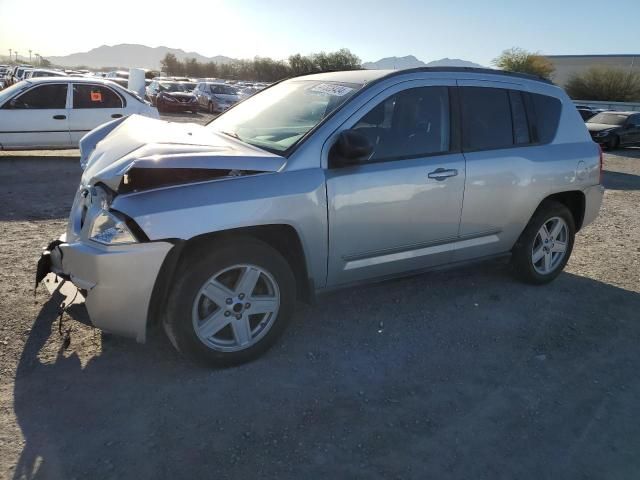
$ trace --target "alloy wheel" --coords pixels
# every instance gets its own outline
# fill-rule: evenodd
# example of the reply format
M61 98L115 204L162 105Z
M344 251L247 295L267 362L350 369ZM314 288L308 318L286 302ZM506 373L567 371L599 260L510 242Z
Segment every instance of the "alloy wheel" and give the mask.
M280 293L277 283L272 275L264 269L255 265L241 264L229 267L215 274L207 280L196 295L192 310L192 324L197 337L208 347L216 351L231 352L247 349L264 337L276 320L280 304Z
M537 233L532 247L531 258L535 271L542 275L547 275L551 273L561 264L567 252L569 235L568 226L564 219L557 217L553 217L545 221Z

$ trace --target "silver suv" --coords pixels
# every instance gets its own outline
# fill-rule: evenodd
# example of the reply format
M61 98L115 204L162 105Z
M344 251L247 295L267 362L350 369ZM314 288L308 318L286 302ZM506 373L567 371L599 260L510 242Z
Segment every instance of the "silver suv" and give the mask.
M440 266L510 255L516 273L527 282L543 285L560 274L571 254L575 233L597 217L603 194L601 183L602 156L571 101L561 89L537 78L489 70L425 68L401 71L355 71L309 75L281 82L242 102L207 125L175 124L133 115L104 125L85 136L81 143L81 161L84 171L64 236L49 245L39 264L38 281L48 273L73 283L84 298L89 315L95 327L144 341L148 327L162 322L176 348L192 358L214 365L236 364L254 358L273 344L292 316L296 300L312 301L317 295L336 288L423 271Z

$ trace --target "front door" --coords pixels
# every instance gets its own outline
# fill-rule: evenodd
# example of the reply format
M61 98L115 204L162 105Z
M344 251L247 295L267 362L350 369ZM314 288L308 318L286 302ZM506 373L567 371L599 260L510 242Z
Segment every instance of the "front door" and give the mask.
M46 84L36 86L10 100L0 108L0 143L5 149L22 148L58 148L71 147L68 122L67 97L67 83L53 84Z
M121 117L125 115L124 102L120 95L110 88L104 85L92 84L78 83L73 85L72 109L70 111L69 125L72 142L76 145L83 136L90 131L100 125Z
M375 151L368 160L355 166L327 168L327 190L329 214L329 255L328 286L393 275L447 263L451 258L451 249L458 236L465 178L465 162L451 129L450 89L454 82L440 82L436 85L417 81L403 83L385 91L362 108L344 127L358 130L367 136L374 145Z

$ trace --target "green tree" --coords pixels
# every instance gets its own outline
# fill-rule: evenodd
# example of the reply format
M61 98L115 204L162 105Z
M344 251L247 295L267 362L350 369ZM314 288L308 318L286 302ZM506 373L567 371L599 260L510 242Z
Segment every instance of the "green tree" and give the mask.
M640 73L626 70L600 67L594 67L581 74L575 74L571 76L565 87L567 92L571 98L582 100L609 101L630 102L640 101Z
M162 70L169 75L184 75L184 65L177 58L174 54L167 53L161 62Z
M310 57L302 55L298 53L299 54L292 55L288 58L288 62L290 70L291 75L296 76L316 72L316 67L313 61Z
M506 71L525 73L539 76L545 78L550 79L555 69L552 63L545 57L536 52L529 52L523 49L514 47L503 51L500 56L493 60L493 64L499 68Z
M52 62L47 59L42 57L40 57L40 66L46 68L48 68L52 66Z

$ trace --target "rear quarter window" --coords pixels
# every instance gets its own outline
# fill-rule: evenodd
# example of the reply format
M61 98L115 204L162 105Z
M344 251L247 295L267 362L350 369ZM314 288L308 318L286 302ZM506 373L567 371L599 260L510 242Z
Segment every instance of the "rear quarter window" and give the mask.
M532 108L535 118L535 128L539 143L548 143L552 142L557 132L559 123L562 105L559 99L549 96L540 94L530 93L529 96Z

